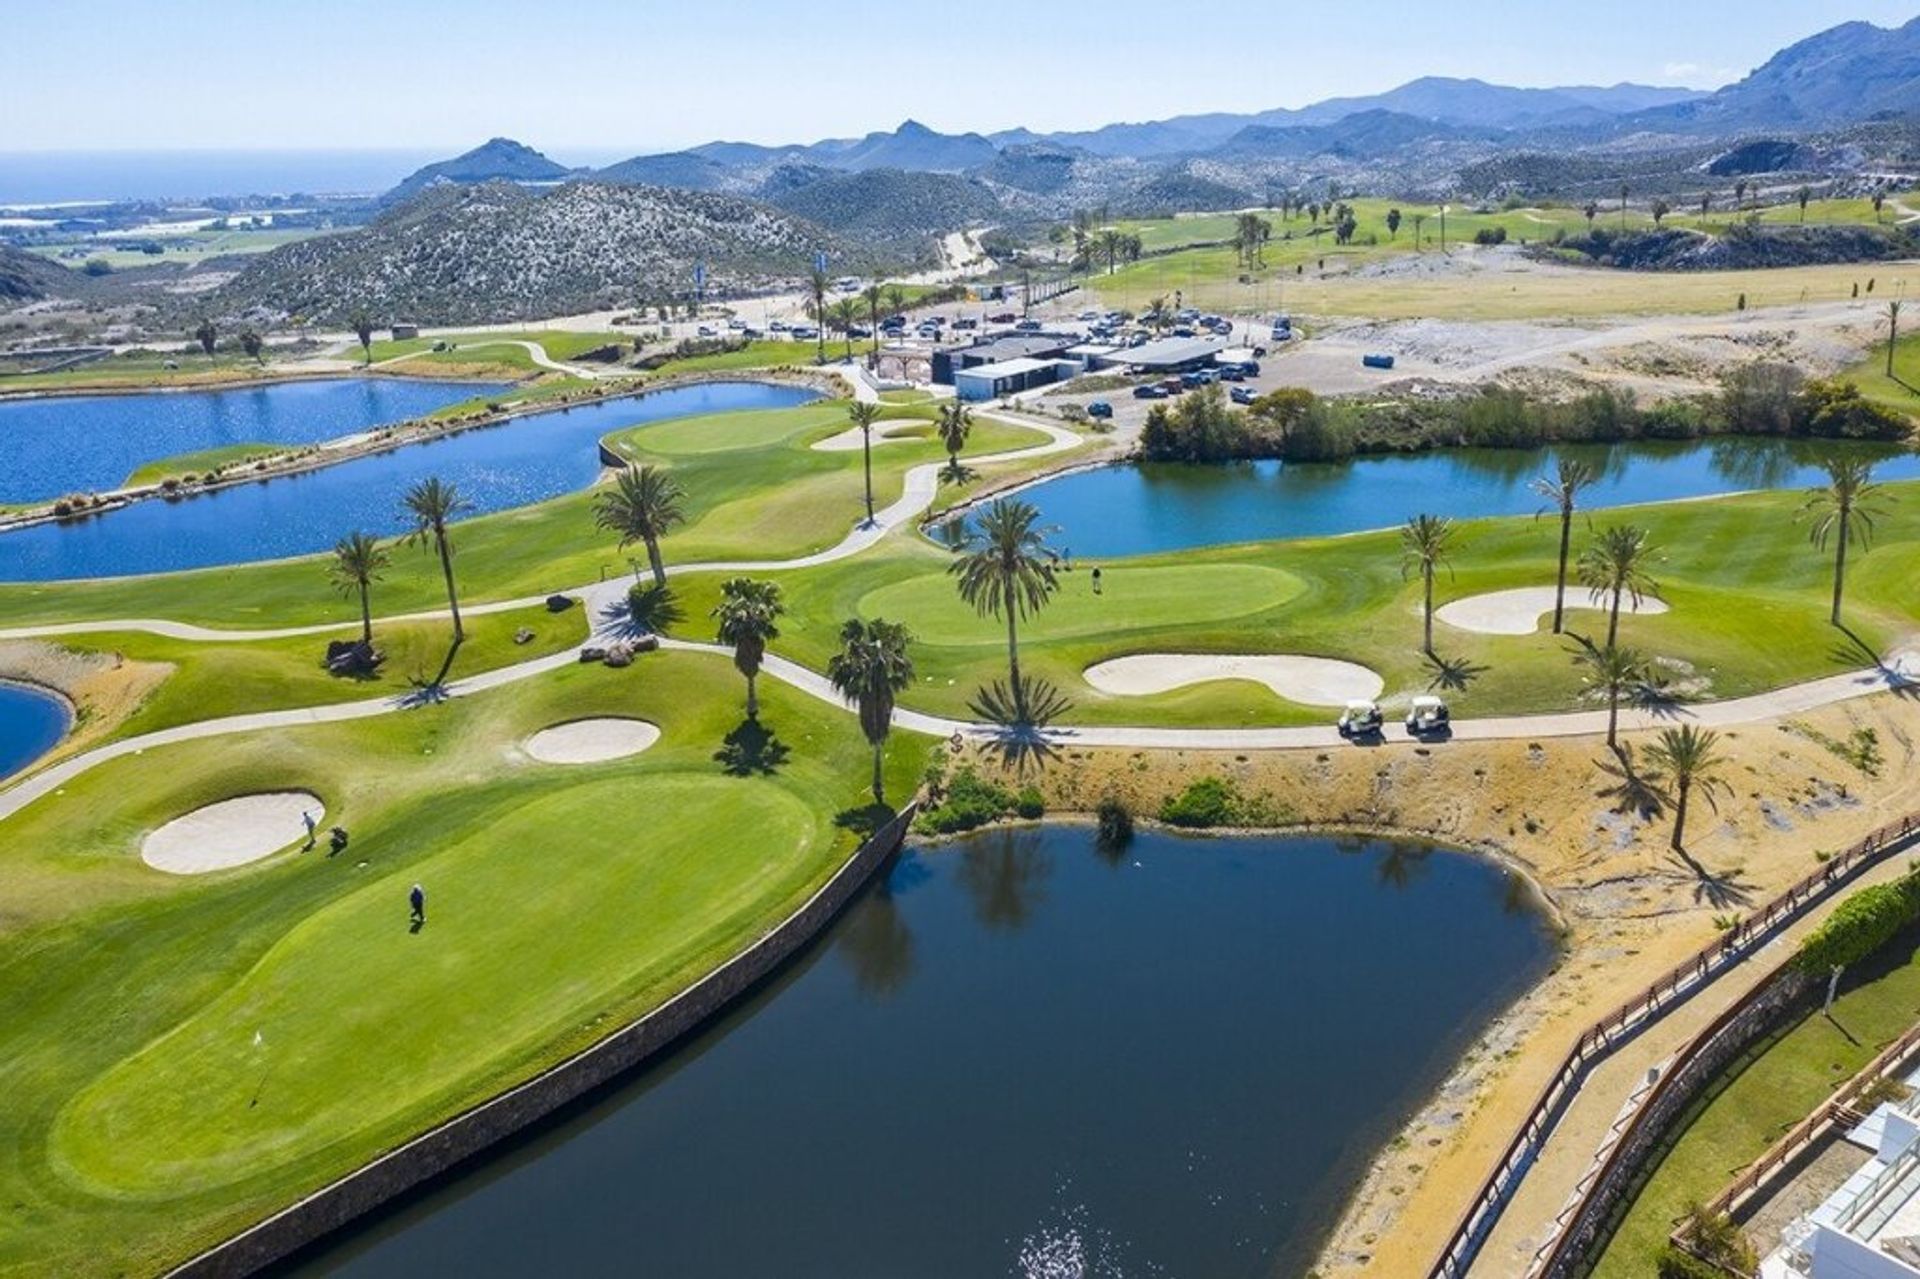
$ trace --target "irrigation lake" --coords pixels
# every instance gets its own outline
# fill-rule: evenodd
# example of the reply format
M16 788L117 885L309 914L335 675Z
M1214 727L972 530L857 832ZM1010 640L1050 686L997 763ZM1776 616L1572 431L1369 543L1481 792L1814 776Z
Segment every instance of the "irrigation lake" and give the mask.
M67 730L69 716L67 708L58 697L28 686L0 681L0 780L23 768L55 745Z
M1415 844L1305 837L1184 838L1145 831L1118 854L1101 850L1086 826L994 830L946 847L908 851L800 960L705 1032L619 1089L295 1263L297 1273L360 1276L575 1274L938 1276L1274 1275L1303 1273L1356 1177L1489 1021L1549 968L1554 943L1520 883L1483 859Z

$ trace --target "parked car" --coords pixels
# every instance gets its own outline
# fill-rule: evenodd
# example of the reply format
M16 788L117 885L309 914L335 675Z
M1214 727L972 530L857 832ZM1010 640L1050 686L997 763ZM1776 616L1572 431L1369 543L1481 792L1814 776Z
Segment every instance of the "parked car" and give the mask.
M1080 313L1077 318L1079 322L1094 322L1101 318L1099 312L1092 310L1088 310Z
M1194 328L1189 324L1181 324L1175 326L1172 330L1172 334L1176 337L1189 338L1194 337L1196 332Z
M1043 327L1040 321L1027 319L1018 322L1013 326L1017 332L1037 332Z
M969 331L977 329L979 325L979 321L973 318L961 317L954 320L951 326L957 331Z
M1437 696L1423 695L1414 698L1405 720L1406 729L1411 736L1420 737L1443 735L1449 731L1450 725L1449 711L1444 701Z
M743 330L747 327L745 321L734 317L727 322L728 329L734 331L739 331Z
M1089 417L1100 419L1111 419L1113 415L1113 408L1109 402L1102 400L1097 400L1089 403L1086 407L1086 411Z
M998 324L1012 324L1019 318L1016 313L1009 311L1005 311L986 316L987 323Z
M1337 727L1341 736L1350 739L1369 737L1382 733L1383 715L1378 704L1370 700L1348 700L1337 722Z
M819 330L810 325L797 325L790 329L791 336L796 340L809 341L817 339L820 335Z
M744 326L740 331L743 336L750 341L759 340L764 336L761 330L750 326Z
M1245 377L1258 377L1261 372L1261 366L1256 360L1240 361L1239 370Z
M698 326L697 332L697 336L705 338L710 338L718 336L717 331L710 326L705 324Z
M785 321L772 321L769 326L770 331L778 333L790 331L790 327Z
M1238 364L1228 364L1220 367L1217 371L1216 376L1220 381L1238 383L1244 381L1246 375Z
M1169 393L1164 387L1157 383L1145 383L1135 387L1132 393L1135 399L1153 400L1166 399Z
M1163 378L1159 384L1168 394L1178 395L1188 388L1182 377L1176 375Z
M1230 398L1233 403L1244 406L1253 404L1258 397L1254 389L1243 384L1232 388L1230 392Z

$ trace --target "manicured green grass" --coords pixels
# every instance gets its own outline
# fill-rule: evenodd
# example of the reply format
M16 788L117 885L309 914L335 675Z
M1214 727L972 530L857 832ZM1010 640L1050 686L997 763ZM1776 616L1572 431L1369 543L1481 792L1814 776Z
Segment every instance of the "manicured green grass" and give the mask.
M687 492L688 524L668 535L663 544L669 564L728 558L791 558L836 544L863 513L861 453L813 451L808 445L847 426L845 402L829 401L794 409L664 421L613 435L613 443L635 461L671 466ZM0 586L0 626L32 621L145 616L249 628L354 620L355 607L328 589L321 556L295 560L130 579ZM463 598L476 601L540 594L631 571L628 557L592 521L590 491L461 523L455 528L456 564ZM376 597L377 612L394 614L439 608L445 592L434 557L416 549L399 547ZM936 441L916 440L877 446L873 454L876 502L883 505L897 498L906 468L945 456ZM972 456L1038 444L1042 437L1029 430L980 421L966 453ZM1027 466L1017 463L984 468L982 480ZM922 417L930 406L896 406L892 414ZM730 447L716 451L709 447L708 431L722 432Z
M653 371L655 376L664 377L690 373L812 366L817 362L818 348L816 343L779 340L752 341L743 349L669 360ZM829 358L834 358L844 349L844 345L830 339L826 347Z
M0 1274L155 1273L492 1092L522 1079L676 993L796 906L831 873L858 837L834 816L865 807L869 752L853 717L767 681L762 688L767 770L731 776L715 756L741 727L742 680L723 657L660 653L626 671L571 666L538 680L374 720L183 744L99 767L9 820L0 855L9 900L0 935L0 1199ZM193 878L158 874L137 860L143 833L184 811L233 794L287 787L312 789L353 839L343 855L288 850L248 867ZM643 755L592 767L539 766L516 749L538 727L592 714L640 716L662 727L662 742ZM906 796L927 744L897 733L889 754L889 792ZM410 934L404 898L416 880L429 890L429 923Z
M402 695L431 683L447 662L451 638L448 621L377 621L374 641L386 660L369 676L342 676L329 673L321 663L329 640L355 638L356 630L242 643L213 643L172 639L141 632L93 633L64 637L58 643L75 651L117 654L129 660L169 664L174 670L109 737L130 736L188 723L254 712ZM505 612L469 615L465 620L467 638L454 656L445 678L453 680L554 653L584 641L590 626L582 608L557 614L535 607ZM534 633L529 643L516 643L514 636L523 629Z
M470 363L509 364L531 370L537 368L528 352L509 343L530 341L541 347L551 359L564 362L609 344L630 345L630 336L612 331L519 330L511 331L437 334L426 338L375 340L370 349L374 363L416 354L420 363L451 364ZM453 349L437 352L432 349L442 341ZM356 343L348 353L357 354L361 351Z
M1631 1205L1593 1273L1597 1279L1638 1279L1652 1272L1653 1260L1692 1201L1704 1202L1723 1190L1730 1180L1920 1017L1920 956L1915 953L1916 938L1910 931L1848 978L1831 1020L1816 1013L1751 1049L1680 1122L1685 1125ZM1753 1240L1763 1256L1777 1240Z
M1155 697L1113 697L1087 685L1081 671L1095 662L1136 653L1234 652L1311 654L1357 661L1382 673L1390 698L1428 691L1434 675L1419 654L1418 586L1401 578L1397 531L1190 551L1103 563L1104 593L1095 596L1084 562L1064 577L1054 604L1021 624L1023 671L1050 679L1073 698L1072 722L1229 726L1321 722L1329 712L1293 705L1254 683L1214 682ZM1630 520L1648 528L1660 554L1654 573L1671 613L1621 619L1622 642L1692 665L1705 696L1724 699L1859 667L1867 658L1826 620L1831 561L1809 545L1798 492L1777 492L1612 511L1594 517L1596 524ZM941 549L900 538L851 560L784 575L796 615L785 626L777 650L818 670L825 663L841 618L880 615L912 627L921 683L901 700L913 709L965 717L976 688L1005 674L1005 622L976 616L958 603ZM1447 693L1460 714L1554 711L1586 705L1567 641L1544 632L1524 637L1471 634L1436 623L1436 648L1477 671L1466 687ZM1889 514L1879 522L1872 551L1852 562L1848 593L1848 625L1870 646L1909 636L1920 617L1920 483L1888 484ZM1550 521L1510 518L1464 523L1452 567L1438 583L1437 602L1493 590L1552 584L1557 530ZM704 617L717 583L690 577L683 585L691 617ZM1569 629L1603 635L1604 614L1573 610ZM1585 604L1587 592L1575 586L1569 599ZM1054 540L1071 546L1072 528Z
M170 477L202 475L211 470L228 467L290 451L295 446L265 443L240 443L184 453L148 462L132 472L123 483L128 487L157 484Z
M1892 373L1888 374L1886 341L1879 342L1867 358L1841 375L1843 380L1855 383L1866 397L1895 410L1910 415L1920 415L1920 332L1902 334L1895 345ZM1902 316L1903 322L1920 321L1920 309ZM1880 307L1881 328L1885 328L1885 307Z

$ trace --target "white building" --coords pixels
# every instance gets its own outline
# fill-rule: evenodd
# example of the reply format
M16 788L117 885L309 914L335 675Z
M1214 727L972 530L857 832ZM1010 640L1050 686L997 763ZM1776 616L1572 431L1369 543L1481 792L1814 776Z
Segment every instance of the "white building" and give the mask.
M1796 1220L1783 1232L1781 1245L1761 1262L1761 1279L1920 1279L1920 1091L1903 1101L1882 1104L1844 1139L1874 1152L1870 1158L1814 1211Z

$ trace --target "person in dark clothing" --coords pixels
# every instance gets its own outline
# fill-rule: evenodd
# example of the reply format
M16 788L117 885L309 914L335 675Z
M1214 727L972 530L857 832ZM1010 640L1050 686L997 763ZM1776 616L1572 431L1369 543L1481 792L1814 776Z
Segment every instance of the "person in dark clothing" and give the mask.
M424 923L425 915L425 895L423 887L417 883L412 886L409 895L409 902L411 910L411 921L416 924Z

